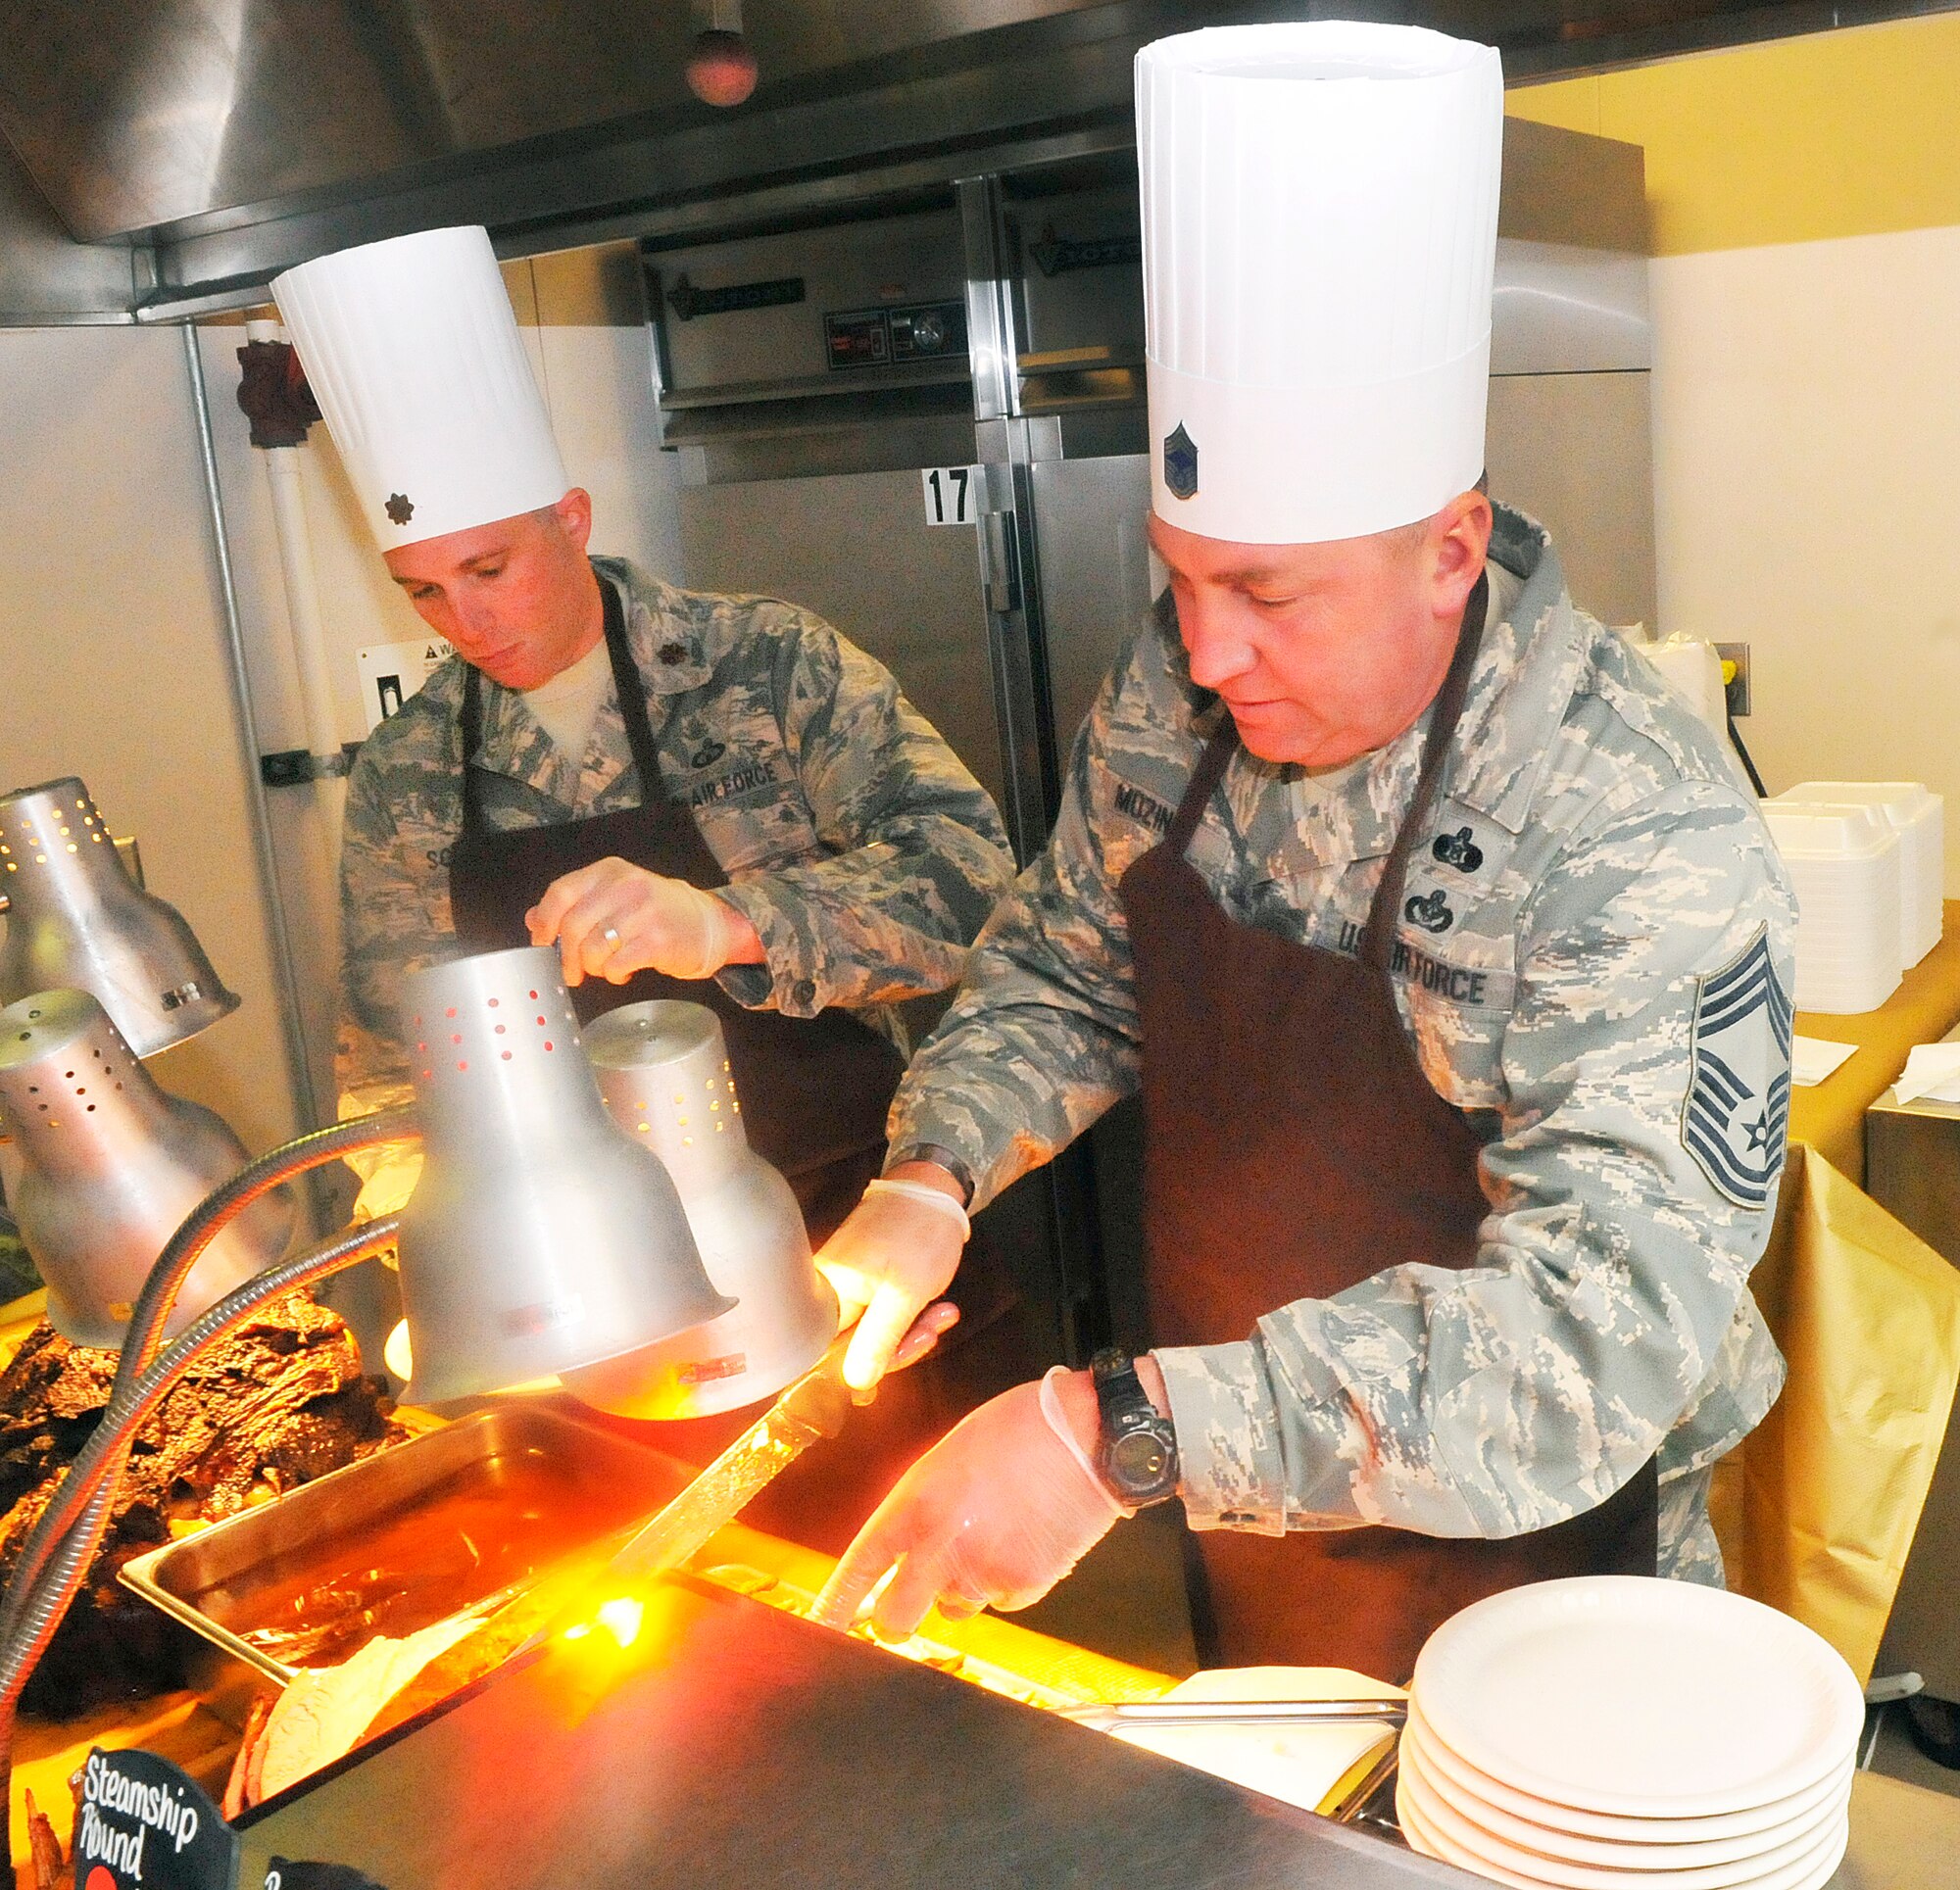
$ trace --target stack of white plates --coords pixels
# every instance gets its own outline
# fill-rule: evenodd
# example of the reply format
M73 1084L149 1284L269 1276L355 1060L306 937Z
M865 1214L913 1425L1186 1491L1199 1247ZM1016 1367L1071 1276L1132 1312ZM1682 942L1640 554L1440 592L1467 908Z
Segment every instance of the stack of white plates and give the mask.
M1863 1715L1862 1689L1842 1659L1815 1633L1770 1608L1716 1589L1629 1575L1551 1581L1507 1592L1465 1609L1431 1636L1415 1668L1397 1787L1397 1817L1414 1849L1523 1890L1625 1890L1634 1877L1675 1890L1816 1890L1831 1878L1846 1847L1848 1798Z
M1858 1013L1880 1007L1899 985L1901 969L1903 856L1900 836L1878 806L1795 803L1777 800L1762 803L1761 812L1790 875L1798 903L1794 1002L1798 1009L1829 1013Z
M1942 932L1944 860L1943 799L1917 782L1803 782L1775 799L1778 806L1863 806L1875 809L1900 836L1902 880L1901 924L1901 969L1912 969L1939 941Z

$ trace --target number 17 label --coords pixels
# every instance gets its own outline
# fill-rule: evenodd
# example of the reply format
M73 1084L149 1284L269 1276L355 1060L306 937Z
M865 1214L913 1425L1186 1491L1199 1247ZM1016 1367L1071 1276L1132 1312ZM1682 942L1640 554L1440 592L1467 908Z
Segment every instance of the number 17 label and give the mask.
M978 467L962 466L925 468L921 473L925 517L927 525L972 525L978 514L977 497Z

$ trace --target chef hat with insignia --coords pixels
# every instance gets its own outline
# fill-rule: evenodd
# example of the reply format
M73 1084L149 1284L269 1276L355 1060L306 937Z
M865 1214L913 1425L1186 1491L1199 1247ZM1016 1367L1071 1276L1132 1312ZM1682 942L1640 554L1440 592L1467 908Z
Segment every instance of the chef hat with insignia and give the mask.
M1421 28L1326 21L1197 30L1145 46L1136 62L1154 512L1166 521L1212 538L1261 544L1310 543L1371 534L1426 518L1482 475L1502 123L1501 67L1495 50Z
M273 279L272 292L367 519L383 552L551 506L568 490L568 481L485 228L470 226L432 230L351 248L299 266Z

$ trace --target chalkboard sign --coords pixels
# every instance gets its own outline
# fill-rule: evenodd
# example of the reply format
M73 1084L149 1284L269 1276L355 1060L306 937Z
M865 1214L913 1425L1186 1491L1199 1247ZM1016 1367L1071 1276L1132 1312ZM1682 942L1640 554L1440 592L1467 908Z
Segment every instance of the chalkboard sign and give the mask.
M239 1842L215 1804L194 1780L172 1763L143 1751L106 1751L97 1747L86 1760L73 1844L74 1890L235 1890Z

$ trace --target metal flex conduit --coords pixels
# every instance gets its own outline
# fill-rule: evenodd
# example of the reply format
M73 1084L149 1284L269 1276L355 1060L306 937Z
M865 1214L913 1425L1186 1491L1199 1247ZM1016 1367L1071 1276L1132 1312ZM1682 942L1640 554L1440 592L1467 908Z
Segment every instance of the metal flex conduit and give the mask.
M154 1362L179 1289L211 1241L255 1200L297 1176L350 1153L415 1135L415 1111L406 1107L358 1119L298 1138L252 1162L199 1203L163 1249L133 1309L110 1399L98 1430L110 1427L140 1375ZM87 1497L70 1475L59 1487L26 1541L0 1605L0 1647L9 1641L56 1542L77 1522Z
M19 1697L77 1590L108 1525L118 1477L138 1430L186 1368L268 1302L392 1246L400 1224L392 1216L344 1233L260 1274L214 1306L160 1356L158 1346L179 1289L209 1243L254 1200L293 1178L348 1153L415 1134L414 1110L403 1108L315 1132L263 1155L198 1205L160 1254L131 1317L109 1404L92 1436L67 1473L22 1551L0 1611L0 1831L11 1845L12 1738Z

